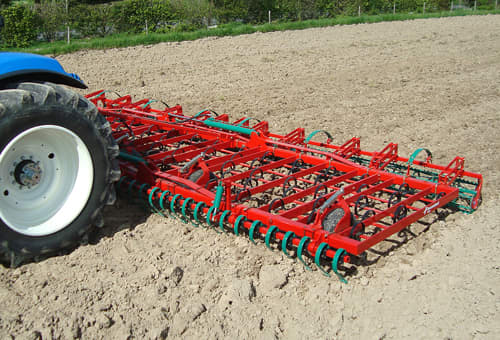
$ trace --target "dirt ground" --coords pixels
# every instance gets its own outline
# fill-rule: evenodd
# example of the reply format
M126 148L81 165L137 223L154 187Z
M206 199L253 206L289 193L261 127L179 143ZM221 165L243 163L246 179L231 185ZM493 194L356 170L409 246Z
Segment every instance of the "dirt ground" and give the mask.
M221 338L244 339L500 339L500 16L463 17L371 24L270 33L100 51L85 51L58 57L67 70L80 74L91 90L108 89L123 94L161 99L171 104L182 104L186 112L195 113L207 107L238 119L243 114L270 121L271 130L284 133L302 125L308 132L320 128L329 130L338 144L359 135L364 149L379 150L390 141L399 143L401 155L408 155L419 146L432 149L435 163L447 164L456 155L466 156L466 169L484 174L483 205L472 215L454 213L367 266L361 266L347 284L304 269L299 260L286 258L281 252L271 252L261 243L255 246L247 238L221 234L148 213L122 200L106 211L106 227L91 236L90 241L69 254L11 269L0 267L0 339L162 339L166 338L207 339Z

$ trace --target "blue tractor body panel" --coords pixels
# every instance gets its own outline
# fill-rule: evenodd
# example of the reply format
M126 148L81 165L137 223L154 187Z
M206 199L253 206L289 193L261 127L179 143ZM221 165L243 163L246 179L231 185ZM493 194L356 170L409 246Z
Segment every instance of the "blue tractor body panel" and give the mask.
M78 75L71 73L67 73L58 61L52 58L33 54L10 52L0 52L0 83L15 81L48 81L56 83L63 84L79 88L88 88Z

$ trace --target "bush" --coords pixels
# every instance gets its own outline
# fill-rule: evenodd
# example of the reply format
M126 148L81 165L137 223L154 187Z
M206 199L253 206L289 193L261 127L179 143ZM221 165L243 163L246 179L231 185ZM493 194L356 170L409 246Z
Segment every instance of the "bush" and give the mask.
M66 23L68 19L66 14L66 10L64 2L60 0L58 1L46 0L41 1L37 11L39 17L40 23L40 32L44 40L51 42L57 40L57 36L58 32L64 31L64 23Z
M97 37L95 36L103 37L111 33L114 29L113 10L112 5L106 4L90 6L84 4L80 4L71 8L71 12L72 24L83 37Z
M8 47L28 47L36 38L35 14L27 7L20 4L16 4L2 11L1 14L4 19L4 26L1 32L1 36L4 44Z
M183 25L186 24L189 29L193 28L198 29L211 23L208 22L214 13L212 13L213 8L211 4L208 0L172 0L172 8L175 14L175 18L180 21Z
M167 24L173 17L173 12L169 0L127 0L119 5L119 9L115 12L117 19L118 30L121 32L127 31L136 33L144 31L147 25L149 31L155 32Z
M174 31L183 32L192 32L197 30L200 29L200 26L195 24L181 23L178 24L173 27Z

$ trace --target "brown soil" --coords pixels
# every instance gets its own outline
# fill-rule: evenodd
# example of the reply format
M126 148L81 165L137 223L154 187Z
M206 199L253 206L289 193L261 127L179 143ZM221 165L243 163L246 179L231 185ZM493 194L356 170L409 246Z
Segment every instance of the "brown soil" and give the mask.
M206 107L236 118L243 114L270 121L271 130L283 133L302 125L309 132L318 128L328 129L340 144L355 135L361 137L363 148L376 151L391 141L399 143L401 155L407 155L420 146L432 149L435 163L447 164L455 155L465 156L467 169L484 174L483 206L472 215L454 213L367 266L361 266L347 285L316 272L307 272L299 261L268 250L263 243L255 246L246 238L223 234L149 214L123 200L106 212L107 226L92 237L89 243L66 255L12 269L0 268L0 338L42 339L126 339L171 338L396 339L407 338L438 339L500 339L500 155L500 16L465 17L372 24L271 33L101 51L86 51L58 57L67 70L78 73L88 83L90 90L107 89L139 98L148 97L182 104L186 112L195 113Z

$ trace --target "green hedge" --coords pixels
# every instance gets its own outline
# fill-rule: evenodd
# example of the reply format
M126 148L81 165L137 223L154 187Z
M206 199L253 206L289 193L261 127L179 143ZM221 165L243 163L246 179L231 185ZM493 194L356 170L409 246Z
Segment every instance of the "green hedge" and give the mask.
M1 38L5 46L10 47L28 47L37 38L36 18L35 14L26 6L20 4L16 4L1 11L1 14L4 19L4 26L1 32Z

